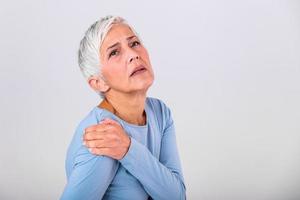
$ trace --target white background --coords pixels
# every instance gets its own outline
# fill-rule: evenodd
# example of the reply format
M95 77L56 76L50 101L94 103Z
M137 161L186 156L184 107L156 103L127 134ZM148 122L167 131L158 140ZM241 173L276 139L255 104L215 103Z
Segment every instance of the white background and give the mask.
M300 17L300 2L296 0L257 0L241 1L235 0L187 1L73 1L47 0L16 1L1 1L0 10L0 87L1 91L0 104L0 126L1 130L0 149L0 199L19 199L42 200L59 199L66 181L64 166L65 154L76 126L91 109L100 102L100 98L87 85L77 65L77 53L79 42L87 28L100 17L110 14L123 16L137 30L149 51L156 77L155 82L149 92L149 96L160 98L171 108L176 127L178 144L187 190L187 199L220 200L289 200L300 199Z

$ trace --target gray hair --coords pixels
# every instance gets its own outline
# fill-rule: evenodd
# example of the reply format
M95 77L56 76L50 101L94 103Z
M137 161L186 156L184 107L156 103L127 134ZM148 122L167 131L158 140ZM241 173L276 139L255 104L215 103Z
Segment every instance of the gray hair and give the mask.
M119 23L125 24L137 35L134 29L130 26L128 24L125 19L121 18L122 17L108 15L108 16L104 17L97 21L89 27L80 43L78 54L78 62L81 72L87 81L92 76L102 76L101 73L100 47L106 35L111 28L115 24L121 24ZM103 93L100 93L100 96L103 97Z

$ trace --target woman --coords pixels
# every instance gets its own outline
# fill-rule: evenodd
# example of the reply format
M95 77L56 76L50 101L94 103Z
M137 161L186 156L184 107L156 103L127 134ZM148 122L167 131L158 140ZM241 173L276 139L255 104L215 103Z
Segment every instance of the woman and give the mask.
M66 165L67 183L63 192L61 199L135 199L186 199L186 193L184 181L177 150L174 126L169 108L160 100L154 98L146 97L147 90L152 85L154 78L153 72L147 51L132 27L128 25L123 18L112 16L107 16L93 24L87 31L80 44L79 55L79 65L83 74L91 87L105 99L85 117L78 126L67 152Z

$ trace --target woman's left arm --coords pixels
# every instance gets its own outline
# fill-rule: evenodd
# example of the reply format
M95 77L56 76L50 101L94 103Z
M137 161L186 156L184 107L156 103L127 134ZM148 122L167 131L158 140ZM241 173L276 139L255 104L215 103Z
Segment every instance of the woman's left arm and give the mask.
M128 138L129 136L125 133L123 128L115 121L110 119L106 120L107 126L106 131L102 133L96 132L92 134L88 132L85 136L85 138L90 140L86 141L86 145L91 148L93 153L99 155L103 155L114 158L120 162L126 170L130 172L134 177L138 179L143 186L146 192L154 199L186 199L186 191L177 147L174 124L168 108L167 110L166 124L163 129L162 134L161 146L159 159L152 155L148 148L133 138ZM162 133L153 133L157 135ZM124 147L127 146L127 151Z
M168 124L163 133L160 156L159 160L155 157L152 154L145 146L137 141L133 138L131 138L131 144L129 149L126 155L119 161L129 172L139 180L148 194L154 199L186 199L186 190L185 186L178 152L177 148L174 124L172 119L170 117Z

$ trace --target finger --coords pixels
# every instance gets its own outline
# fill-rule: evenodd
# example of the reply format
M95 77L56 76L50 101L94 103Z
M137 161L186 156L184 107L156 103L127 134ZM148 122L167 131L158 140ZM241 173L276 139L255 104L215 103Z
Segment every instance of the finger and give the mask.
M107 156L109 156L111 152L110 148L89 148L89 151L93 154Z
M101 130L105 127L104 124L98 124L98 125L92 128L93 127L86 128L84 132L86 133L98 131L103 131Z
M108 124L113 124L113 120L109 118L105 118L99 123L107 125Z
M105 118L100 122L106 124L110 122L110 118Z
M104 140L92 140L90 141L85 141L85 146L89 148L107 148L111 147L110 148L115 146L115 145L112 141Z
M94 140L105 139L106 135L110 133L106 130L102 130L104 131L98 131L88 132L83 135L83 140Z
M119 126L121 125L116 121L112 119L108 118L106 118L105 121L106 124L118 125Z
M86 140L91 140L102 139L104 138L100 135L110 136L107 134L113 135L111 136L115 135L115 134L117 130L117 126L112 124L102 124L102 125L99 129L89 132L84 133L83 138L81 139Z
M97 129L98 124L94 125L92 125L86 128L85 127L85 132L88 132L93 131Z
M96 125L98 126L94 128L96 129L90 130L85 131L85 134L89 133L98 132L104 132L111 128L113 126L111 124L107 124L101 123L103 124Z
M92 125L86 128L85 131L85 132L89 132L94 131L100 129L104 126L110 122L106 120L110 118L105 118L105 119L99 122L99 124Z
M88 138L87 139L83 139L83 141L101 140L113 141L117 141L120 140L120 136L115 133L117 132L102 132L100 135L99 133L92 135L94 134L89 134L84 138Z

